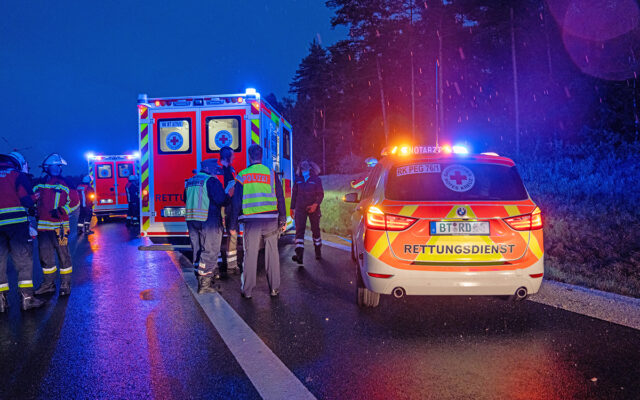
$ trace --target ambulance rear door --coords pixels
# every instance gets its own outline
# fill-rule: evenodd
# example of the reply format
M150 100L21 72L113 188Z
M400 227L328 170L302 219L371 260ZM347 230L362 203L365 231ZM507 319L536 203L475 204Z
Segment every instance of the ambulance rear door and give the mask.
M135 166L133 161L116 161L115 163L117 174L116 173L116 180L117 204L121 206L127 206L128 202L126 190L127 185L129 176L135 175Z

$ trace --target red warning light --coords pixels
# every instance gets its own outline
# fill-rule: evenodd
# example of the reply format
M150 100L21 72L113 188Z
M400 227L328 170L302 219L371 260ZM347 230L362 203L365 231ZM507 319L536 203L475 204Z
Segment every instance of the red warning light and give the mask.
M158 100L155 101L155 106L160 106L161 102Z

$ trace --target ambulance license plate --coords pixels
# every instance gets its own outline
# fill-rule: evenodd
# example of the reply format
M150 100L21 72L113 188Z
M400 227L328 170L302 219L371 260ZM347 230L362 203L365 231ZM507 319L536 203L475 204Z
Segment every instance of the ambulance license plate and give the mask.
M430 221L430 236L449 235L482 235L486 236L490 235L489 221Z
M161 215L164 217L185 217L186 213L186 209L183 207L166 207L162 209Z

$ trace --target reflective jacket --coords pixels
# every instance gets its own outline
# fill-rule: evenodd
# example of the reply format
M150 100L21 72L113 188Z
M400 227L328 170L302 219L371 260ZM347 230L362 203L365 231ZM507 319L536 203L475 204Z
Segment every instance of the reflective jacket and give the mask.
M225 193L221 183L210 175L204 172L200 172L185 181L185 194L184 194L186 205L186 220L197 221L212 223L219 226L222 226L222 221L220 208L229 203L229 197Z
M324 192L321 180L319 176L312 172L308 180L305 181L304 177L300 175L296 177L292 190L291 204L291 208L297 212L295 213L306 211L306 208L314 204L318 205L316 212L320 212L320 205L324 197Z
M139 199L139 187L137 183L138 182L127 182L126 186L125 187L127 196L127 200L129 204L133 204L138 203Z
M279 179L276 174L267 167L261 164L254 164L239 173L236 177L236 181L235 190L232 201L233 216L230 222L230 229L237 230L238 219L244 220L277 218L280 225L284 225L286 221L286 209L282 187Z
M0 166L0 226L22 223L28 222L28 215L34 215L35 211L32 187L27 175L16 170L12 165L2 163Z
M58 229L62 226L67 230L69 227L69 215L80 206L78 191L70 189L69 185L64 178L46 175L34 186L34 190L39 196L37 204L38 231L50 231Z
M79 197L80 207L85 208L92 208L94 204L94 191L91 185L84 183L82 183L77 186L78 195Z

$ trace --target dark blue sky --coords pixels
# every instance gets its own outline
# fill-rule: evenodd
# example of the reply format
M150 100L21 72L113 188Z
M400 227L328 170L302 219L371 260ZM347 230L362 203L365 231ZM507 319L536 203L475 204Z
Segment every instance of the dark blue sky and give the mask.
M70 162L66 174L79 174L87 168L82 155L89 150L105 154L129 152L137 149L137 126L136 99L139 92L152 96L177 96L241 92L247 87L255 87L264 95L273 92L280 98L288 94L288 86L300 61L307 53L309 43L317 37L327 46L347 36L344 28L333 30L330 25L331 11L325 7L324 0L287 0L271 1L239 0L217 1L212 0L142 1L135 0L88 2L60 0L54 1L5 1L0 4L0 113L2 124L0 135L0 153L16 148L22 149L37 176L41 171L36 167L46 155L56 150Z

